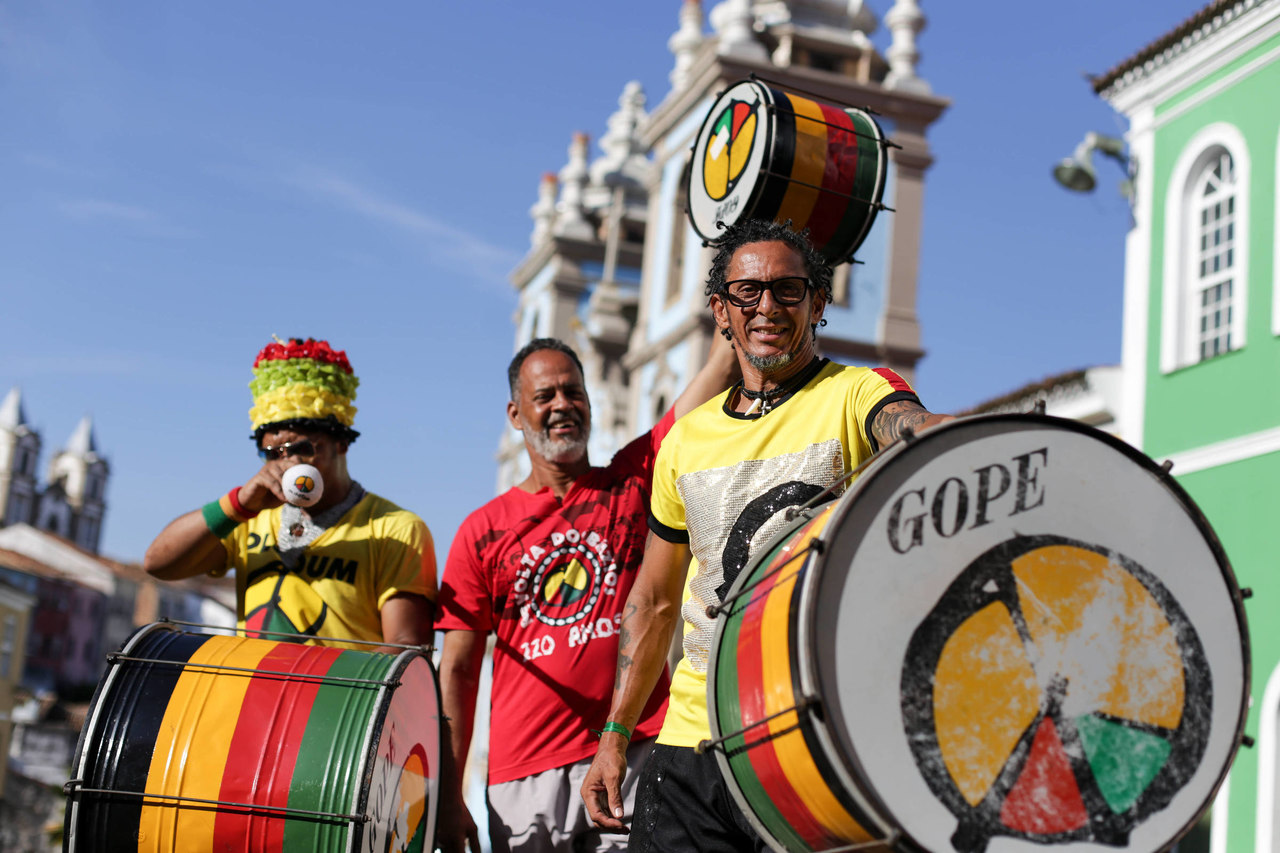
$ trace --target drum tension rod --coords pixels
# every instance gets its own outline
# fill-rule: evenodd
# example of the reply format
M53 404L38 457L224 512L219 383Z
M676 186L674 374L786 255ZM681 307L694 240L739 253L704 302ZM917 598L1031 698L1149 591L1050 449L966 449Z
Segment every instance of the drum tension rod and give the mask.
M822 705L821 698L814 696L808 696L796 705L771 714L737 730L717 738L701 740L695 747L695 751L699 754L704 754L708 749L723 748L723 743L732 738L744 736L753 729L760 727L786 714L808 712L816 708L820 710ZM770 733L770 738L783 734L785 732ZM798 723L786 730L790 731L796 727Z
M851 194L824 187L767 169L761 168L761 173L788 181L790 183L799 185L814 189L820 192L834 195L848 200L867 205L876 209L891 212L897 211L881 203L856 197Z
M343 683L398 688L402 683L399 679L383 680L346 677L238 667L215 664L194 664L189 661L146 658L124 655L118 652L107 654L106 658L107 664L115 664L119 662L136 662L177 666L189 671L241 672L259 676L281 676L288 680L298 680L322 683Z
M761 76L752 71L748 76L750 80L773 85L800 94L809 96L819 100L846 107L861 110L877 117L882 114L865 105L861 106L837 99L828 94L822 94L800 88L793 85Z
M226 807L247 811L254 813L263 812L287 817L292 816L358 823L368 823L373 819L367 814L360 815L315 811L288 807L236 802L216 799L208 799L144 792L82 787L83 779L72 779L63 784L63 792L69 796L77 794L105 794L146 799L172 801L176 803L193 803Z
M754 583L747 585L720 603L708 605L706 612L708 618L715 619L731 605L739 599L751 592L762 583L785 569L790 563L812 551L820 554L823 550L823 544L821 540L814 539L791 555L778 566L762 575Z
M217 630L230 632L234 636L244 639L259 639L269 636L299 639L304 641L323 640L358 645L395 648L412 651L417 650L429 656L435 652L434 644L403 644L319 635L311 635L294 632L285 632L224 626L178 620L163 617L155 621L165 624ZM202 632L183 632L189 634Z

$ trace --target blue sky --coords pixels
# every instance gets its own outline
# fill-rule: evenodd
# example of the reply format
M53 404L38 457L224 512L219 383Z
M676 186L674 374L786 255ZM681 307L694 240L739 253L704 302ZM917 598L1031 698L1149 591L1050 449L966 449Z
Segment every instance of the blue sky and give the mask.
M368 487L420 513L433 529L441 559L462 517L493 494L515 299L506 276L526 251L539 175L562 167L573 130L599 137L626 81L643 83L652 109L666 93L679 0L626 4L574 2L180 3L0 0L0 392L21 385L28 417L45 435L43 466L85 413L94 417L99 445L113 466L103 550L135 561L165 522L245 481L255 469L247 416L251 362L270 335L315 335L347 350L361 382L352 472ZM1070 195L1051 182L1050 167L1091 130L1119 135L1124 123L1088 88L1083 73L1101 73L1203 6L1186 0L1081 0L1068 6L999 0L962 3L925 0L919 72L953 104L929 135L937 161L927 178L919 306L927 355L916 378L927 406L955 411L1057 372L1119 360L1123 242L1130 218L1114 163L1099 161L1099 189L1090 196ZM883 17L890 0L872 0L870 7Z

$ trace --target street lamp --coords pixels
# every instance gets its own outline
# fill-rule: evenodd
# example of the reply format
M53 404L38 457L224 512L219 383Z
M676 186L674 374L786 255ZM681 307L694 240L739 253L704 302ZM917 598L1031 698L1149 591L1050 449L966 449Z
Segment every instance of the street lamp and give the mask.
M1062 186L1075 192L1090 192L1096 187L1096 174L1092 164L1092 153L1097 151L1116 161L1125 172L1126 178L1121 185L1121 192L1127 198L1132 199L1135 163L1125 153L1123 140L1089 131L1070 157L1061 160L1053 169L1054 178Z

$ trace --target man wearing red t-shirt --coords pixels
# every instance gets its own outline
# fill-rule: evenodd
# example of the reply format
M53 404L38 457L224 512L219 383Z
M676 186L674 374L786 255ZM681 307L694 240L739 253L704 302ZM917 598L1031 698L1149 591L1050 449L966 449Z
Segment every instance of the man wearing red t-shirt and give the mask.
M458 768L464 766L471 739L479 676L488 633L496 634L491 705L488 793L490 836L494 851L622 851L626 845L626 834L601 833L588 818L577 792L598 744L595 731L605 726L613 686L621 611L644 552L653 463L662 440L676 419L736 380L737 364L730 347L717 336L706 365L655 427L623 448L606 467L592 467L586 454L592 416L580 362L573 350L556 339L536 339L516 354L509 369L511 425L522 431L532 470L526 480L470 514L452 542L439 597L442 616L437 627L446 631L440 668L444 712L452 720L451 745ZM665 715L667 684L664 674L632 732L628 760L643 763ZM459 791L449 792L457 805L442 812L437 845L447 853L461 851L467 838L477 852L476 828Z

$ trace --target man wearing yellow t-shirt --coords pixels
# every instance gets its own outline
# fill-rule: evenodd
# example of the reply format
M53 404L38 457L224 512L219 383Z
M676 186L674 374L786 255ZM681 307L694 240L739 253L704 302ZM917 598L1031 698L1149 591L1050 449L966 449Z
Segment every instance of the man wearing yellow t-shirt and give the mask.
M639 781L630 851L734 851L765 848L729 796L711 751L699 754L693 747L710 736L706 698L707 661L715 623L706 616L706 606L719 603L754 552L787 524L785 509L806 503L907 430L921 430L947 419L924 410L911 387L893 371L836 365L815 355L815 332L831 294L831 271L801 235L772 222L746 221L725 231L706 288L717 325L734 345L743 376L741 382L676 422L655 462L649 538L640 572L628 598L621 626L617 677L610 717L581 791L592 819L604 829L624 827L619 787L626 770L625 750L629 734L662 668L679 612L684 617L683 657L672 679L669 710L656 747Z
M331 349L326 341L294 339L267 344L254 362L252 436L264 464L242 485L235 486L223 497L172 521L148 548L143 567L155 577L168 580L236 570L238 625L248 631L277 632L342 641L352 640L420 645L431 641L436 591L436 570L432 538L419 517L364 489L347 471L347 450L359 433L352 429L356 380L344 351ZM322 474L322 497L306 509L286 503L280 476L298 462L311 464ZM273 633L262 634L268 639L282 639Z

